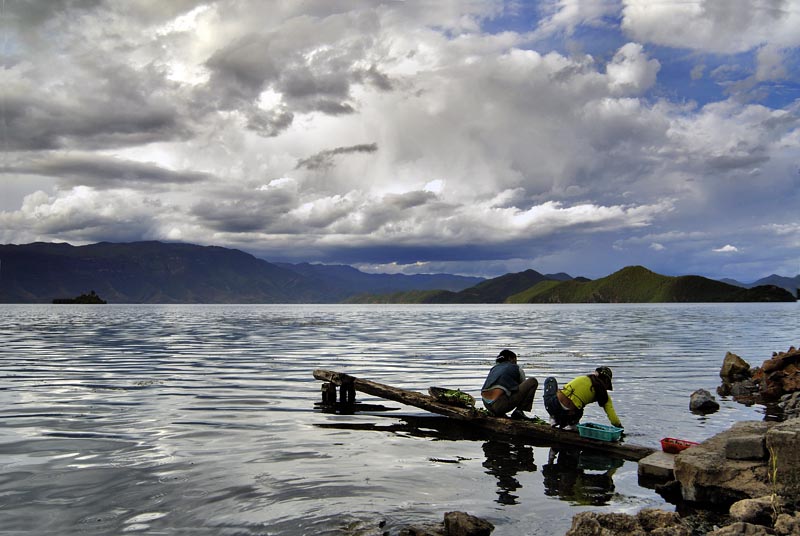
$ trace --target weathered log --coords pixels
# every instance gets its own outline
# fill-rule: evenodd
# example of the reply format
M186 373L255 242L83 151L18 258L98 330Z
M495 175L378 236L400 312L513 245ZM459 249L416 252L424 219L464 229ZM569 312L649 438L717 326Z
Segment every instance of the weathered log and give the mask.
M461 421L468 421L471 428L479 428L485 431L516 437L579 448L591 449L615 455L628 460L637 461L654 452L652 448L620 442L608 442L582 437L575 431L570 431L532 422L489 416L473 408L467 409L441 403L431 396L417 392L402 389L368 380L364 380L345 373L318 369L313 372L313 378L348 388L352 386L354 390L370 395L398 402Z

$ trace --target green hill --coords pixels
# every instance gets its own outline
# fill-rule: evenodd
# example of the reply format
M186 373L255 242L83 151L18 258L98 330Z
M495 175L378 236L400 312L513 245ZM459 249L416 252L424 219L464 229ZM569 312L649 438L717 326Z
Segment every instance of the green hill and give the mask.
M657 274L641 266L627 267L604 278L586 282L574 280L562 282L546 281L508 298L507 303L650 303L673 302L722 302L795 301L794 296L781 288L769 285L746 289L698 276L686 276L674 277Z

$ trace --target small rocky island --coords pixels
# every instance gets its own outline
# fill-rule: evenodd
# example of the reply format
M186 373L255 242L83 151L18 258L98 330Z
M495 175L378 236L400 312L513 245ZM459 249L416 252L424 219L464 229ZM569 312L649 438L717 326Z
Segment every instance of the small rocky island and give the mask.
M106 304L107 302L99 297L93 289L87 294L82 294L74 298L59 298L53 299L52 304Z

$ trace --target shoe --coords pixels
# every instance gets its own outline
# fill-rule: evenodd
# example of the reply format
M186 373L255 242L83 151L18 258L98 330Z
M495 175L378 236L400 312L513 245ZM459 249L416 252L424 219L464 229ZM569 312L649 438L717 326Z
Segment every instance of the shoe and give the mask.
M511 419L516 420L522 420L529 421L533 420L533 419L526 416L523 411L516 409L518 410L514 410L510 416Z
M564 430L569 431L576 431L578 430L577 425L571 424L573 425L565 425L563 428Z
M544 383L544 387L543 396L550 396L554 395L558 389L558 385L557 380L553 377L547 377Z

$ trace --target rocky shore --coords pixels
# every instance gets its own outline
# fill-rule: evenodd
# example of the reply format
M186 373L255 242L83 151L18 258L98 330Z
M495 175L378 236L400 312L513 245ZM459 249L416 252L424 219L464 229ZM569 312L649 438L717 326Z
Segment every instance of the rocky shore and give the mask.
M566 536L800 536L800 396L800 351L792 347L786 352L778 352L755 369L735 354L727 352L720 371L721 384L717 391L720 396L730 396L742 404L764 404L768 411L764 421L736 422L731 428L676 454L657 452L639 462L640 484L643 472L661 481L653 487L668 502L675 505L675 511L647 507L636 514L584 512L575 515ZM488 536L495 529L491 523L464 512L447 512L442 523L406 527L400 531L399 536ZM699 390L692 393L689 407L692 412L709 413L720 408L710 392ZM377 534L390 534L380 528Z
M655 488L667 501L676 505L676 512L653 509L645 509L635 515L587 512L576 515L566 536L601 535L606 536L678 535L743 536L775 535L779 536L800 535L800 423L798 403L800 396L800 352L793 347L786 352L777 352L755 370L738 356L729 352L724 359L720 374L722 381L717 393L747 404L764 404L768 409L767 420L736 423L729 429L675 455L669 468L663 471L668 481ZM690 406L694 412L697 408L694 400ZM704 400L708 393L699 393Z

